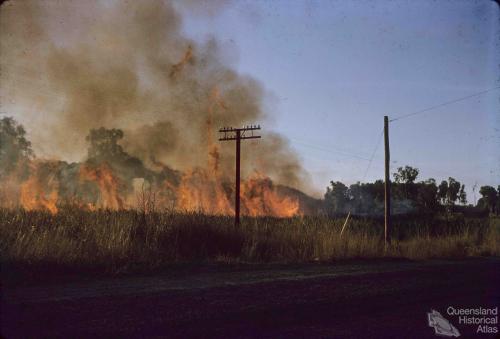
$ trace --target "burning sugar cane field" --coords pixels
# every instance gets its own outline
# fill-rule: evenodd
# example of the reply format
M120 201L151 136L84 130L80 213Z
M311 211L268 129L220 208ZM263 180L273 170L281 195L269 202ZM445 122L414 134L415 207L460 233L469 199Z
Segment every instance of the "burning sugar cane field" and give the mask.
M374 310L385 292L398 305L398 287L407 286L413 299L434 288L444 288L444 278L431 278L432 269L458 277L458 268L475 261L478 273L456 279L482 279L479 285L471 280L465 285L480 288L500 255L500 179L493 155L498 135L498 81L473 82L478 69L462 75L473 85L453 92L442 83L443 95L437 97L425 90L417 94L430 100L400 98L385 107L377 90L362 99L366 79L346 80L360 75L348 66L338 69L338 82L328 87L314 62L304 63L308 44L326 31L334 42L332 61L355 63L358 57L343 57L363 46L347 43L341 30L352 32L354 41L381 39L371 62L381 62L380 55L398 58L413 35L393 31L382 11L380 23L362 21L364 25L381 25L379 33L369 33L363 40L349 22L366 9L353 2L294 3L291 9L279 2L173 1L4 1L0 8L0 249L3 306L2 335L9 337L39 336L200 337L354 337L360 335L324 318L326 304L337 302L351 315L357 314L349 300L368 293L368 304ZM272 40L274 31L287 27L287 20L276 13L301 8L318 20L316 25L300 13L295 33L305 50L285 58L301 60L298 76L318 78L310 92L300 80L275 80L282 74L265 40L253 41L269 59L260 60L242 37L248 26ZM158 292L161 300L178 300L179 313L146 320L145 313L130 306L128 317L143 325L127 328L125 320L104 311L106 303L119 310L130 294L147 298ZM251 307L242 309L243 299L267 290L291 295L307 293L307 280L317 285L308 302L284 305L273 326L252 312L271 312L273 308L257 297ZM167 275L163 288L130 281L131 290L148 290L105 295L91 288L93 281L121 281ZM69 287L86 280L90 297L76 292L66 299L63 288L38 294L31 289L65 283ZM37 319L49 308L48 319L74 315L74 329L55 320L42 330ZM415 84L387 66L389 80L379 79L381 88L389 89L391 81ZM360 318L372 329L366 337L384 337L388 332L367 318ZM500 14L480 0L474 4L494 21ZM58 314L72 299L82 301L80 311ZM294 43L280 38L274 42L277 56ZM460 113L460 105L484 111L483 118ZM396 320L393 334L403 334L414 325ZM90 325L101 309L110 326ZM338 90L338 108L320 95ZM327 286L345 287L344 295L328 295ZM395 274L394 286L384 290L383 276ZM384 319L397 316L397 310L414 312L416 307L400 306ZM227 301L228 316L217 304L235 297L234 305ZM315 42L312 47L328 54L329 48ZM287 311L301 319L292 327ZM373 13L395 4L380 2ZM305 111L323 110L321 100L329 111L323 115ZM441 61L428 56L429 70ZM208 293L197 305L196 290ZM471 292L459 302L474 304ZM272 112L291 109L290 118ZM460 147L471 153L472 161L460 154ZM419 25L399 22L418 33ZM226 297L224 283L236 286ZM347 89L358 84L361 91L349 94ZM366 279L360 294L348 286L359 286ZM181 278L180 292L170 285ZM295 101L279 96L289 90ZM329 19L339 23L333 34ZM195 320L201 324L199 330L188 325ZM377 78L377 66L366 71ZM32 311L25 311L20 304L32 305ZM167 315L171 306L158 305ZM476 27L462 34L474 36ZM424 324L418 335L432 328ZM443 18L454 16L443 8ZM314 320L302 313L309 308ZM449 289L458 294L458 282ZM426 9L404 3L420 12ZM41 294L52 296L36 302ZM235 41L243 45L238 53ZM484 128L476 135L472 128ZM221 311L220 320L212 311Z

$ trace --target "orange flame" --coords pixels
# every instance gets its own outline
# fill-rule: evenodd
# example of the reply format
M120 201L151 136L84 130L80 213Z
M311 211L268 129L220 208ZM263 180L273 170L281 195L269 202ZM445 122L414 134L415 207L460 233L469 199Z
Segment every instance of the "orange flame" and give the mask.
M177 209L187 211L191 211L202 212L210 214L218 214L229 215L234 213L233 203L234 199L234 190L232 184L230 189L226 188L212 177L203 169L196 169L185 174L177 190ZM243 181L241 189L241 210L243 215L254 216L264 216L289 217L301 214L298 200L287 196L283 196L278 193L271 179L261 174L257 173L248 179Z
M98 207L115 210L124 209L125 207L124 199L120 195L119 190L120 182L114 175L112 170L105 162L95 167L85 164L81 166L79 174L80 180L94 182L97 184L100 192L98 206L88 206L92 209Z
M45 209L55 215L58 211L57 205L58 197L58 185L53 176L53 171L50 172L48 181L45 184L40 169L41 164L37 162L30 163L31 173L28 179L20 185L20 203L23 208L27 210L40 210ZM49 194L45 192L44 185L50 190Z
M232 211L232 207L228 195L223 189L222 185L219 185L215 178L209 175L208 171L198 168L197 169L186 172L183 176L180 184L177 190L177 200L176 207L180 210L202 212L212 214L227 214Z
M244 181L241 188L241 198L244 214L251 216L264 216L291 217L300 214L299 201L290 197L280 195L276 190L271 179L261 174L256 172L253 176Z
M157 187L158 192L157 207L173 207L177 210L200 212L215 215L232 215L234 211L234 183L205 168L196 168L186 171L182 176L178 184L166 180ZM256 172L241 183L241 214L249 216L264 216L289 217L302 214L297 198L280 193L270 178ZM27 210L47 210L54 214L58 212L58 202L61 197L59 191L59 183L55 175L57 171L57 164L33 162L30 166L30 176L20 186L19 192L21 205ZM123 187L124 183L119 180L110 166L105 163L98 165L87 164L80 165L78 176L80 181L96 183L99 193L97 202L86 204L82 201L77 201L76 205L93 210L97 208L106 208L116 210L125 209L132 205L126 203Z

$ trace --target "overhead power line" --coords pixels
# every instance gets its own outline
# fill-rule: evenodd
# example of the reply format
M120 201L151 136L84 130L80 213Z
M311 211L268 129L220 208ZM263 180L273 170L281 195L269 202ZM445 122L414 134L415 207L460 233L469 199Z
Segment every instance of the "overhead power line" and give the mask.
M369 161L369 159L365 157L360 156L353 153L343 151L339 151L333 150L327 147L325 147L314 145L309 143L305 143L296 139L292 138L289 138L292 142L300 145L314 149L325 152L333 154L343 155L343 156L355 158L366 161Z
M364 181L369 170L373 161L375 155L378 149L382 139L383 133L384 131L382 130L380 134L376 143L376 145L370 158L366 169L364 173L363 178L361 181L362 182Z
M489 92L500 88L500 86L498 86L479 92L463 97L458 98L450 101L445 102L432 106L426 108L421 110L398 116L390 120L390 122L392 122L406 118L424 113L431 110L445 106L451 104L465 100L482 95Z

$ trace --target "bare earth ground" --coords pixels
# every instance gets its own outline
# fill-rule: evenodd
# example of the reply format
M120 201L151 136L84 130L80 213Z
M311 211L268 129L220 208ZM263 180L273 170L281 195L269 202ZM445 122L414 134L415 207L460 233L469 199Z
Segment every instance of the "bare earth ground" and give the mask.
M464 337L496 337L476 334L477 326L458 324L458 316L447 316L446 307L497 307L500 303L500 259L491 258L460 261L428 261L424 262L386 261L291 265L202 265L185 269L175 269L152 276L133 276L114 278L100 278L33 284L7 284L2 287L1 334L8 338L43 337L51 338L100 337L163 337L186 338L194 337L241 338L263 337L268 338L436 338L434 330L427 325L427 313L432 309L439 311L456 326Z

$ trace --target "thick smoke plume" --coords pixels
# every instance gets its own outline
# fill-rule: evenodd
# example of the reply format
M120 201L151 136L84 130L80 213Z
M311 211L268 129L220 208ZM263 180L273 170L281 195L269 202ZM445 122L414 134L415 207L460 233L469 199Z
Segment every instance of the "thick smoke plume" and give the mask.
M168 1L69 1L10 1L2 4L0 14L1 110L11 109L30 134L35 152L44 156L74 161L92 160L88 152L90 131L102 128L119 130L122 135L115 140L127 156L141 162L142 173L128 169L126 181L147 176L147 171L173 171L186 186L192 181L216 181L215 185L220 188L234 173L234 145L218 143L217 129L223 126L239 126L252 123L264 123L268 117L265 107L266 93L256 80L238 73L223 63L226 57L214 38L200 44L182 35L182 19L174 5ZM302 188L307 177L300 163L283 138L276 134L265 133L265 137L257 142L245 142L242 155L243 177L265 175L282 184ZM78 180L101 180L105 170L98 172L80 167ZM218 0L210 10L206 1L200 8L193 1L184 6L213 13L224 5ZM117 162L114 167L126 167L128 163Z

